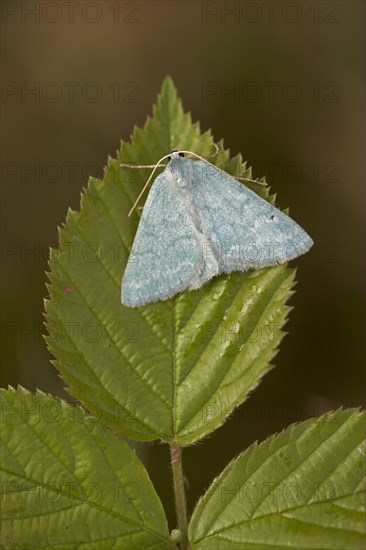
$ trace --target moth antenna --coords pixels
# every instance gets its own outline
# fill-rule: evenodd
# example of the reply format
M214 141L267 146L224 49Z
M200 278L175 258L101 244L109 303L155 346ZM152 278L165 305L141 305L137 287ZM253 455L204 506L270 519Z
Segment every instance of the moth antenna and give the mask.
M145 191L151 180L156 170L159 166L161 162L162 161L170 156L170 154L163 156L154 166L153 164L153 169L141 192L140 193L132 207L128 215L129 218L130 216L136 207L140 199Z
M181 152L186 154L190 154L208 164L212 166L227 176L232 178L235 181L239 179L253 183L255 183L261 185L266 186L266 183L265 183L247 178L243 177L235 177L216 166L210 162L206 159L200 156L193 152L189 151L181 151Z
M164 156L154 165L138 165L120 164L121 167L138 168L153 168L151 173L143 188L132 207L128 215L130 217L135 208L150 182L156 170L160 166L166 166L165 164L161 164L162 161L169 157L171 153ZM266 184L262 182L243 177L234 177L229 174L211 163L208 160L191 151L181 150L179 152L192 155L195 157L212 166L227 176L230 177L235 181L238 179L261 185L266 186ZM216 143L212 143L214 144L216 151L215 155L218 153L219 149Z
M148 168L153 168L157 165L156 164L150 165L134 165L122 163L119 164L120 167L135 168L139 169ZM164 164L160 165L163 166L167 166Z
M259 181L260 180L253 180L248 178L236 176L235 178L241 180L246 181L260 185L264 186L265 188L267 185L267 183Z
M211 154L207 155L205 155L209 158L213 157L219 153L219 149L218 145L214 142L213 141L213 145L215 149L215 152Z

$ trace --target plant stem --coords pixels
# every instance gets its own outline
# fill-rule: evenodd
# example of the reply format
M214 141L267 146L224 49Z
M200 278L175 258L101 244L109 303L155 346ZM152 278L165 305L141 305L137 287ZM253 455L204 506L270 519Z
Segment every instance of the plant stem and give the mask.
M188 526L187 511L184 482L184 477L182 465L182 448L174 441L170 443L171 463L173 475L173 482L175 501L177 519L178 523L178 527L181 533L182 539L180 543L181 550L189 550L188 535Z

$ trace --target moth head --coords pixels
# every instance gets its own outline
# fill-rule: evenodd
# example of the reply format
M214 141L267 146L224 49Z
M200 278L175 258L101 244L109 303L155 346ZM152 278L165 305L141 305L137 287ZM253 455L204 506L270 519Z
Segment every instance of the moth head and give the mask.
M173 150L172 152L171 150L170 156L168 158L169 162L172 158L184 157L184 153L181 152L177 150Z

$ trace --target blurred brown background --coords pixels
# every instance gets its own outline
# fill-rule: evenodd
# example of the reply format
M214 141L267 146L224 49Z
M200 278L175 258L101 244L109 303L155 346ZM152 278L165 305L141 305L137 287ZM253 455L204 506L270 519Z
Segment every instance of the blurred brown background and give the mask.
M3 196L2 301L2 386L21 384L66 397L41 337L48 247L57 241L57 228L64 220L68 206L78 210L80 192L89 175L100 175L109 154L114 156L121 139L127 140L135 124L142 126L151 109L165 75L171 74L186 108L205 130L211 127L217 140L223 137L233 153L240 152L255 168L254 176L267 175L281 207L290 206L292 216L308 231L316 243L312 251L297 261L298 283L285 339L275 360L276 366L251 397L221 429L201 444L184 452L185 470L190 483L189 496L190 507L212 479L232 457L257 438L261 439L291 423L337 407L361 405L363 396L364 334L364 162L364 33L365 5L363 1L230 2L172 1L86 1L70 2L2 2L2 192ZM150 443L139 450L171 518L173 513L167 446Z

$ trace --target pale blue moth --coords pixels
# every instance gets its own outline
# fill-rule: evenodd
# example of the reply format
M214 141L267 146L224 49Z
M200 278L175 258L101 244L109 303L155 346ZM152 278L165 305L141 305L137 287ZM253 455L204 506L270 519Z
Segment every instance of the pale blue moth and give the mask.
M156 177L144 207L122 282L122 304L131 307L143 306L153 302L166 300L181 292L197 289L218 274L257 269L284 263L307 252L313 244L312 239L296 222L235 179L197 155L188 151L174 151L162 158L156 166L167 157L171 160L162 173ZM194 160L184 157L184 153L191 153L200 160Z

